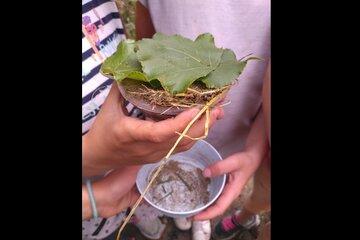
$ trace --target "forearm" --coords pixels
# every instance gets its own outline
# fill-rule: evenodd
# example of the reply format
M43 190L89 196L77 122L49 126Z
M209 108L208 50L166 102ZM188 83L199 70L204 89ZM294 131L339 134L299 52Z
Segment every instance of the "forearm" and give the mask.
M270 87L271 77L271 72L270 74L271 68L271 63L269 62L268 68L264 79L263 94L263 108L265 125L267 137L270 145L270 138L271 126L270 128L271 122L270 115L271 109L270 111L271 101Z
M265 128L264 117L262 109L261 108L259 112L257 115L255 120L252 125L251 129L247 138L245 146L245 151L252 155L254 158L262 160L266 155L268 151L268 144L266 136L266 132Z

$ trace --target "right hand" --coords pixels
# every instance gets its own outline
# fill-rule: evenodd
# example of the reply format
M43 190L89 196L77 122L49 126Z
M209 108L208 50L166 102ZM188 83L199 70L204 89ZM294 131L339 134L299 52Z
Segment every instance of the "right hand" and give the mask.
M181 113L177 117L156 122L142 120L130 117L125 114L124 101L115 83L114 83L92 127L88 133L83 136L83 172L85 176L89 176L101 174L109 170L131 165L150 163L161 160L167 153L173 145L179 136L175 132L182 132L199 111L198 109L190 109ZM187 135L194 137L201 137L204 133L205 118L204 116L194 124ZM177 147L176 152L188 150L196 142L189 139L184 138ZM214 108L211 113L210 127L217 119L222 117L223 113L222 108Z

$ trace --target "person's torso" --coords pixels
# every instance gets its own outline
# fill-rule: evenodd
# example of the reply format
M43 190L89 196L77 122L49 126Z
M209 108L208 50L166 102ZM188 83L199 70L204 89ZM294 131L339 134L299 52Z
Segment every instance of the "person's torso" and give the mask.
M169 35L174 34L180 34L191 39L195 39L199 34L208 32L214 35L215 39L215 43L218 47L229 48L234 51L238 59L251 53L255 56L261 57L265 61L250 61L244 71L239 78L238 82L230 91L227 98L232 103L224 107L225 115L224 119L218 121L211 130L207 140L217 148L225 158L226 157L242 149L252 121L261 104L261 92L263 80L267 63L270 56L270 0L225 0L221 1L215 0L200 1L188 0L170 0L166 1L158 0L140 0L149 10L156 31Z

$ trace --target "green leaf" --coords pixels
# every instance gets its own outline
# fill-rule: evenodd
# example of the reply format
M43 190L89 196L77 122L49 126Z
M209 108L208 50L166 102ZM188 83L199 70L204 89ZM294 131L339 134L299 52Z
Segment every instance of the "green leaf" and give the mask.
M152 80L151 79L150 84L151 86L156 89L162 89L161 83L156 79Z
M201 81L205 83L208 88L220 88L233 83L242 72L246 65L248 60L259 60L259 58L251 57L243 61L237 61L234 52L229 49L225 49L223 54L221 58L221 61L218 67L208 75L206 77L199 79Z
M105 60L101 67L101 73L114 79L118 81L121 81L126 78L130 78L143 81L147 81L147 77L142 71L141 65L137 58L135 51L136 45L134 40L123 40L118 46L116 52L111 56Z
M144 39L138 42L138 47L137 56L142 65L142 69L148 78L149 80L158 79L164 89L173 94L185 92L190 85L196 80L207 75L218 67L221 57L223 53L223 49L216 48L212 34L205 34L201 35L194 41L192 41L179 35L168 36L158 33L154 35L153 39Z
M168 36L157 32L152 39L145 39L140 41L128 40L124 40L119 44L115 53L104 61L101 68L101 73L120 82L126 78L149 82L152 87L157 88L163 88L170 93L173 94L185 92L190 85L195 81L202 81L209 88L219 88L233 83L243 70L249 60L259 60L259 58L246 56L237 61L234 52L229 49L223 49L215 47L214 38L210 33L201 34L193 41L178 35Z
M200 35L196 38L196 40L195 41L199 43L201 43L215 45L214 40L213 34L212 36L210 33L205 33Z

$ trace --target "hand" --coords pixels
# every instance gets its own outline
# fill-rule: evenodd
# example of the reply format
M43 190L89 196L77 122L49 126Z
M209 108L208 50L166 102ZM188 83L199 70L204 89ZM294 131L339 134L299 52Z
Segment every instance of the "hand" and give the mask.
M228 181L224 189L222 194L214 204L194 217L195 220L204 220L213 218L224 213L225 211L240 194L243 188L249 179L254 173L259 166L261 162L266 156L268 152L268 142L266 137L263 114L260 111L251 127L249 134L246 140L244 151L233 155L221 161L219 161L205 169L203 173L205 177L213 177L229 173L228 177Z
M136 201L138 199L139 195L134 185L136 179L136 175L140 167L141 166L133 166L129 167L125 167L120 170L115 170L108 175L104 178L99 181L93 183L92 186L97 209L99 216L107 218L113 216L117 214L128 207L132 206ZM92 217L92 212L87 190L85 186L83 186L83 219L88 219Z
M178 136L175 132L182 132L186 126L193 118L198 113L199 109L190 109L178 115L177 117L158 122L147 121L133 118L128 116L124 113L124 101L115 83L113 85L109 94L102 107L90 131L83 136L83 172L85 176L101 174L109 170L129 165L149 163L157 161L163 158L177 140ZM205 117L200 118L189 131L188 135L194 137L201 137L204 133ZM179 143L176 151L184 151L189 149L196 142L189 139L185 138ZM211 116L210 126L223 114L222 109L217 108L212 111Z
M211 219L217 216L222 215L231 204L241 193L245 185L261 163L262 160L248 152L240 152L229 157L221 161L219 161L205 169L203 173L204 177L214 177L229 173L228 175L227 184L226 184L222 194L214 204L202 212L198 214L194 217L194 220L199 221L204 220Z

